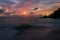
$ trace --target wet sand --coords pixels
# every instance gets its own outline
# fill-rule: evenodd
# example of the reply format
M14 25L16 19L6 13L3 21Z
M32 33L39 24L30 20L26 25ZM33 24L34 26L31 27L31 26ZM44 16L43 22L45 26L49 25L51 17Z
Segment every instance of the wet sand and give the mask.
M46 27L45 29L45 27L39 28L41 27L36 27L34 28L33 26L32 28L25 30L20 30L17 34L19 35L15 35L12 39L13 40L60 40L60 30L58 30Z

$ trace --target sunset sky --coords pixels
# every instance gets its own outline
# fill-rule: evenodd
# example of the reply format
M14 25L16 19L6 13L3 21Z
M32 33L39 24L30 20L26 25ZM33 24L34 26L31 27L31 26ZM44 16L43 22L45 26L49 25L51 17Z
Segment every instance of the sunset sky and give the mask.
M23 12L21 11L26 11L26 10L30 12L32 10L37 7L39 10L35 11L36 12L44 14L42 13L46 14L44 13L51 13L56 10L60 7L60 0L0 0L0 8L4 8L2 9L7 8L11 8L11 10L18 10L19 13L19 11Z

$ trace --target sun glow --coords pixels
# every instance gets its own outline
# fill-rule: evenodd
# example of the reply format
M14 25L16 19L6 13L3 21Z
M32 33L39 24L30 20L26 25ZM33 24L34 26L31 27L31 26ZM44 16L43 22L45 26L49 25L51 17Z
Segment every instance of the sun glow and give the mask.
M16 15L24 17L35 16L43 15L41 16L48 16L53 12L49 11L43 11L42 9L34 10L23 7L22 8L18 8L16 12L16 10L13 9L15 8L8 8L4 10L5 13L8 12L12 13L9 15L13 15L11 16ZM31 11L31 10L32 10L33 11ZM32 15L31 13L32 12ZM43 12L43 13L42 14L42 12Z
M23 16L28 16L30 11L31 10L29 10L26 8L20 8L18 11L18 15Z
M23 15L27 15L27 12L25 11L24 10Z

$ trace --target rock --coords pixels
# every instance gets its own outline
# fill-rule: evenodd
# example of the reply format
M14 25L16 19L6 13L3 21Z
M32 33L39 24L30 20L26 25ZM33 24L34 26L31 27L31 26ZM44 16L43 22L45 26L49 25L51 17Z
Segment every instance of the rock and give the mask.
M32 27L31 25L23 24L18 26L14 29L20 30L24 30L28 29Z
M48 16L44 16L43 18L60 18L60 8L57 10L53 12L55 13L52 13L52 14Z

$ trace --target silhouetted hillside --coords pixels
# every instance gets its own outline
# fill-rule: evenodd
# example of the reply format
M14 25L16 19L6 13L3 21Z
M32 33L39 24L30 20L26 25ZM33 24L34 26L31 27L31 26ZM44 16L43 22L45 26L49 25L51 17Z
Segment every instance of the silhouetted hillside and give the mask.
M54 18L60 18L60 7L59 9L49 16L49 17Z
M44 18L60 18L60 7L57 11L53 11L55 12L53 13L49 16L44 16Z

